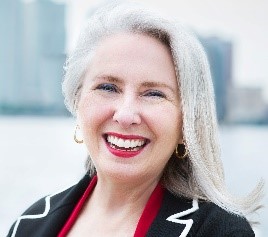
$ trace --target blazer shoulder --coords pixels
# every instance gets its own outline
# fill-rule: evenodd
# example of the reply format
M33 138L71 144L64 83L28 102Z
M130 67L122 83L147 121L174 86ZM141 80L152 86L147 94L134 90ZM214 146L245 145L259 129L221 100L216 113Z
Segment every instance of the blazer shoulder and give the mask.
M42 217L47 215L50 210L51 204L50 206L51 198L54 197L54 198L59 200L63 197L69 192L72 187L70 187L61 192L57 192L57 193L45 196L41 198L35 202L24 211L21 215L13 224L10 229L8 234L7 237L12 236L13 236L14 229L17 230L18 226L23 219L29 219L42 218Z
M66 195L71 188L72 187L70 187L65 190L60 192L58 192L54 194L47 195L41 198L35 202L25 210L22 214L22 216L29 215L37 215L41 213L41 212L45 212L45 210L47 206L48 201L51 201L52 198L54 202L55 201L59 200Z
M35 202L25 210L22 214L23 215L36 215L38 214L45 209L45 200L47 196L41 198Z
M60 218L63 222L67 218L82 195L90 180L90 176L85 175L83 179L76 184L52 194L46 196L40 199L31 205L15 222L10 229L8 236L14 236L13 233L18 233L18 236L25 236L26 228L36 231L37 228L41 229L41 226L47 226L51 225L51 221L54 217L55 220L59 222L59 216L63 217Z
M202 233L200 236L240 236L251 237L255 236L255 235L247 219L244 217L227 211L213 203L204 201L199 201L199 209L193 217L194 222L193 231L197 233ZM198 236L200 235L192 235L194 236Z
M58 208L59 205L67 205L70 203L76 202L81 196L86 188L91 178L87 175L85 175L79 182L69 186L56 192L41 198L30 206L22 215L36 215L43 211L45 212L48 207L53 210L54 208Z

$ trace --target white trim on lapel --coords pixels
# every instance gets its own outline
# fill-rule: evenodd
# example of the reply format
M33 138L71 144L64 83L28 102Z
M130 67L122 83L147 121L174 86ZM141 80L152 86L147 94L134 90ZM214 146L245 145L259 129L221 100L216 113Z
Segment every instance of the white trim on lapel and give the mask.
M30 215L23 215L18 218L15 224L11 237L15 237L17 230L21 220L26 219L37 219L45 217L49 212L51 205L50 206L50 201L51 197L52 197L68 189L69 187L57 192L46 197L45 200L45 209L43 213L42 214ZM70 187L73 186L72 184Z
M175 214L170 216L165 220L172 222L186 225L183 231L179 237L186 237L189 232L191 227L192 227L193 221L192 219L184 220L180 220L179 218L187 215L194 212L199 209L198 202L196 199L193 199L192 203L192 207L191 208L181 212Z

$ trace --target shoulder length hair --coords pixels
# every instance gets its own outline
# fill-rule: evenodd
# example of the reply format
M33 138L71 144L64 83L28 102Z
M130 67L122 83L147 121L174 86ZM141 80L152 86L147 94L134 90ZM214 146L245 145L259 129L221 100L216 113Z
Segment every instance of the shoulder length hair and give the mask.
M183 196L187 198L198 198L212 202L229 212L245 216L259 208L259 202L262 196L263 185L262 181L246 198L236 198L229 193L225 185L223 167L220 157L220 151L218 137L218 129L214 99L214 94L210 70L206 55L199 41L186 29L168 17L147 9L140 5L133 3L115 3L106 6L97 11L89 20L82 31L75 50L69 55L65 67L65 75L62 87L66 106L75 117L85 71L90 65L90 61L99 42L104 38L117 33L126 32L144 34L156 38L169 47L172 55L177 77L183 117L183 134L188 154L186 159L180 160L173 155L165 168L162 179L163 184L168 190L176 195ZM94 166L89 156L87 163L88 172L95 173Z

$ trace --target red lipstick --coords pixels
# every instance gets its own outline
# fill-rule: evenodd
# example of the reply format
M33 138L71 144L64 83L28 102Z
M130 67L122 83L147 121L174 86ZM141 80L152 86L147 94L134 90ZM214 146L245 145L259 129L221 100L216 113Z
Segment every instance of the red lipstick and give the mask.
M144 149L142 148L137 151L130 151L118 150L113 148L108 144L106 142L106 145L108 149L113 155L123 158L130 158L136 156L141 153L141 151Z
M146 138L138 135L126 135L115 133L106 133L105 136L104 136L107 149L114 155L121 158L130 158L136 156L141 153L145 146L147 145L148 141ZM145 144L138 149L140 150L135 151L131 150L117 149L111 146L107 139L106 139L108 135L118 137L116 138L126 139L124 140L129 139L146 140Z

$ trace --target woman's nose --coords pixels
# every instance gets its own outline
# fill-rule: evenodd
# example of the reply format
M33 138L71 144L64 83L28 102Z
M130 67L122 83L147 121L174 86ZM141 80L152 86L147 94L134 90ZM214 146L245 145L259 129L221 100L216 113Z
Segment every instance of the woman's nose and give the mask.
M141 123L140 110L139 112L138 106L134 103L128 100L129 101L124 101L116 106L115 112L113 118L114 121L118 123L121 127L126 129L132 125L137 125Z

